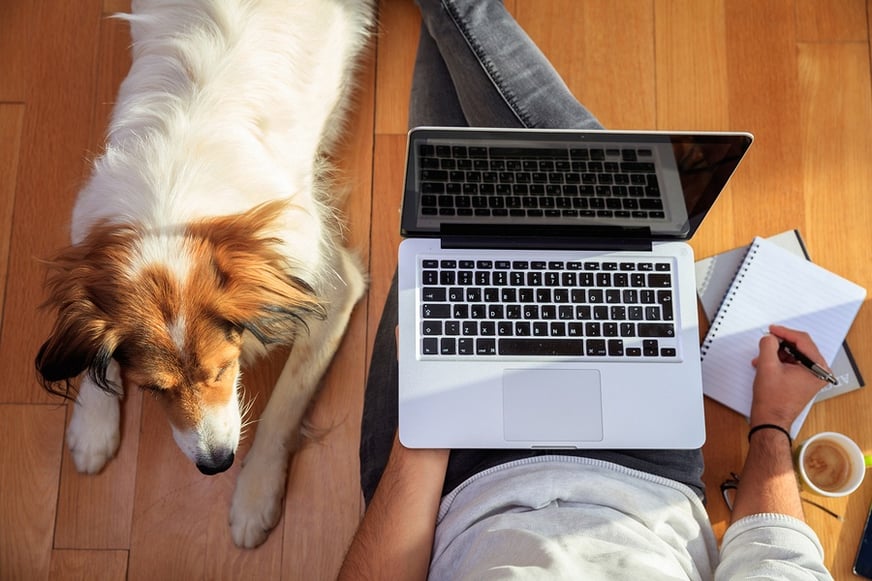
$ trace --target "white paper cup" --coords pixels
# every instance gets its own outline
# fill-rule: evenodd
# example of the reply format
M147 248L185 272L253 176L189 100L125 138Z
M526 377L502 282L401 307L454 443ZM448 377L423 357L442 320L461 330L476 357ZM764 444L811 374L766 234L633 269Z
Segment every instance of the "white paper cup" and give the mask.
M837 497L845 496L855 491L863 481L866 469L864 453L854 441L842 434L834 432L821 432L810 437L801 444L797 457L797 468L803 485L809 490L822 496Z

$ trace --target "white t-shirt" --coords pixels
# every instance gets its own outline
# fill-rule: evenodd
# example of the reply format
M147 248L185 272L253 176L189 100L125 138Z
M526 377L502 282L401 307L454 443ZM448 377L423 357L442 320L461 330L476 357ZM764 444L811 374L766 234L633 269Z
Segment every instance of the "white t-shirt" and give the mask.
M745 579L755 577L769 579L832 579L823 564L823 550L814 532L805 523L785 515L763 514L746 517L727 528L720 552L703 504L692 490L681 483L599 460L566 456L539 456L494 467L467 480L443 499L439 512L430 571L430 579L610 579Z

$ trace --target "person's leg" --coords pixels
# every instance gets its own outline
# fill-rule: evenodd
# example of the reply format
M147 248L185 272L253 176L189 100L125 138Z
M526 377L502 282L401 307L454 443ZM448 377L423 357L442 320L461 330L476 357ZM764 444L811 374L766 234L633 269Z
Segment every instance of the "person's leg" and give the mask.
M572 94L552 65L500 2L487 0L417 0L422 13L423 23L434 40L450 75L466 119L470 126L515 128L522 127L600 129L600 123Z
M409 128L424 126L441 126L462 127L468 125L456 93L452 79L437 46L422 22L413 75L409 105Z

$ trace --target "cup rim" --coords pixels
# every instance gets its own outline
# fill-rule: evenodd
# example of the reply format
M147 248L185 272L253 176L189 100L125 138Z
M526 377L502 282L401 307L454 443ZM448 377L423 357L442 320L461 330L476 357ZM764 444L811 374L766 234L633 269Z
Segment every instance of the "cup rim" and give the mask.
M864 480L866 467L865 462L865 456L862 450L854 440L842 433L829 431L815 433L804 440L800 446L797 458L797 469L803 482L814 493L827 497L841 497L849 495L858 489ZM803 460L808 447L811 443L828 437L838 441L844 445L848 450L852 460L852 470L851 479L844 489L837 491L827 491L815 485L805 472Z

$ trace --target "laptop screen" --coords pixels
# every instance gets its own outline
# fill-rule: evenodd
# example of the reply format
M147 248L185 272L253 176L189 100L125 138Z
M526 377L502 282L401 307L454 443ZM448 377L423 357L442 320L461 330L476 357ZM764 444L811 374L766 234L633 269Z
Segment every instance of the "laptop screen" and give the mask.
M442 236L454 232L475 235L477 231L504 232L519 236L534 235L552 228L590 238L665 240L689 240L707 214L754 139L748 133L683 133L520 129L416 128L409 132L401 226L403 236Z

